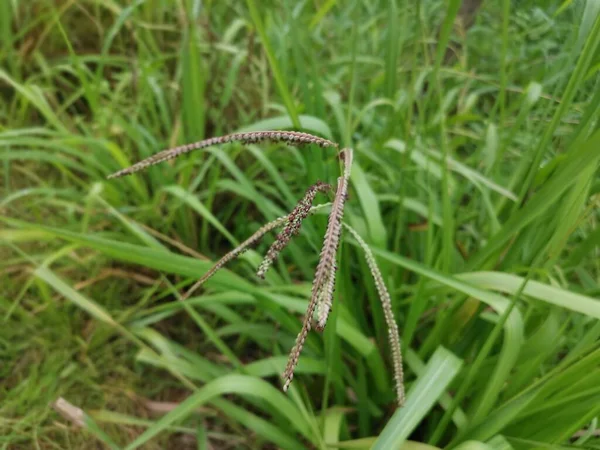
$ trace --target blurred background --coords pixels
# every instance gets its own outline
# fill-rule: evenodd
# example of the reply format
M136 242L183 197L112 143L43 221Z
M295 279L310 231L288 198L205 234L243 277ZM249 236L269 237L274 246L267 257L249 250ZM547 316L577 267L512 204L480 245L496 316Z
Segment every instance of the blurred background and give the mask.
M0 449L168 448L173 449L527 449L600 448L600 207L598 165L600 157L600 4L596 1L374 1L2 0L0 8ZM185 303L177 299L212 263L269 221L290 211L309 185L318 180L334 183L340 167L333 149L233 144L196 152L129 177L107 181L106 175L167 147L242 130L303 130L354 148L356 160L345 217L375 253L391 297L403 344L407 404L396 409L385 319L364 254L347 233L342 243L333 313L324 334L311 331L290 392L282 393L280 376L301 324L327 219L323 213L311 217L263 283L253 274L274 235L228 266Z

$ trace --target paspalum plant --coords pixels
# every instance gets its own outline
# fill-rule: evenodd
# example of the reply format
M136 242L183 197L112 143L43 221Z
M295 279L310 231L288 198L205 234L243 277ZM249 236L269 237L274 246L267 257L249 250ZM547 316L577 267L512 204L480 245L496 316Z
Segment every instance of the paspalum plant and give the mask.
M322 332L325 327L332 306L337 268L336 263L342 228L346 228L364 251L368 265L373 276L378 294L381 301L388 330L389 344L391 349L398 406L404 403L404 391L401 346L398 329L391 306L390 296L374 257L368 246L355 230L343 221L344 209L348 195L348 189L353 159L353 151L350 147L339 150L339 145L328 140L305 133L286 131L256 131L258 132L236 133L220 137L216 137L162 151L131 166L112 174L109 179L132 174L151 166L192 151L231 142L239 142L243 144L252 144L265 141L299 146L313 144L322 147L335 149L342 162L343 171L338 178L334 192L334 202L313 206L314 199L319 192L327 192L333 189L330 184L319 181L307 189L304 196L287 216L281 217L263 226L237 247L225 255L184 294L182 300L186 299L208 279L229 262L260 241L265 234L276 229L281 229L259 267L257 274L262 279L279 254L300 230L303 221L311 214L323 208L331 207L323 244L311 289L311 295L301 329L292 348L283 376L283 390L287 391L292 379L303 347L308 334L313 327Z

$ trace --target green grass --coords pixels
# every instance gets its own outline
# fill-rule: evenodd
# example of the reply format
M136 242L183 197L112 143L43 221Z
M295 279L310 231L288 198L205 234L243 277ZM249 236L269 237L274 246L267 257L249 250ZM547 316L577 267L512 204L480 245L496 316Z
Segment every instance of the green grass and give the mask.
M0 3L0 449L173 448L523 449L600 448L600 196L600 10L596 1L485 2L469 30L454 27L459 1L291 2L109 1L13 0ZM336 180L339 165L333 152L321 149L231 145L194 153L127 178L107 181L106 175L166 147L237 130L298 129L353 146L356 155L345 219L371 247L387 284L403 340L408 403L397 411L385 322L365 257L350 234L344 233L332 319L323 336L311 331L289 393L282 393L280 378L306 306L326 220L324 213L311 217L263 283L253 275L273 236L208 281L205 288L184 304L177 299L217 259L265 223L290 211L309 183ZM84 412L79 426L58 414L50 405L61 397Z

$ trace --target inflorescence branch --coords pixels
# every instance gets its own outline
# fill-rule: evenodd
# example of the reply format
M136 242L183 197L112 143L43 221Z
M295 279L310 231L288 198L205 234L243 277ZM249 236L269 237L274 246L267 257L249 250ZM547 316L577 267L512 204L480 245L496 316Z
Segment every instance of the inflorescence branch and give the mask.
M331 204L312 206L316 193L330 190L331 186L320 181L311 186L290 214L279 218L263 226L237 247L225 255L188 290L182 298L186 299L221 268L260 241L265 234L279 227L283 227L272 244L258 270L258 276L262 278L279 254L288 244L293 237L299 233L302 222L307 216L327 206L331 206L327 227L311 290L311 295L301 330L291 351L283 376L283 390L287 390L292 380L305 340L315 321L315 327L319 332L324 329L332 306L337 266L336 261L341 237L342 225L346 226L362 248L366 256L367 262L373 276L382 305L389 332L390 345L392 352L398 402L401 407L404 401L404 392L401 349L398 328L393 315L390 298L372 253L366 244L355 231L343 223L344 208L348 194L349 182L354 152L349 147L338 151L344 167L342 175L338 179L334 199ZM192 151L230 142L240 142L244 144L251 144L265 141L286 143L290 145L299 145L314 144L324 148L329 147L339 148L337 143L305 133L286 131L255 131L257 132L236 133L220 137L216 137L162 151L131 166L112 174L107 178L115 178L131 174L162 162Z

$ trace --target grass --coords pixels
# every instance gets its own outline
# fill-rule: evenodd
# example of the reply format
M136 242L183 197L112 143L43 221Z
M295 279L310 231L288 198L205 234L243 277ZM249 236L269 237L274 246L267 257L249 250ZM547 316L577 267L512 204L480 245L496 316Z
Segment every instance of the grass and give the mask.
M14 0L0 3L0 255L0 448L228 448L525 449L600 448L600 291L599 218L600 104L599 73L600 16L596 1L485 2L469 30L455 26L460 1L286 2L113 1ZM106 180L106 176L164 148L232 132L292 128L354 147L354 162L344 220L370 248L388 290L403 342L406 405L398 410L386 322L360 241L343 234L334 302L326 331L309 334L289 392L282 393L280 377L306 309L327 215L313 214L261 283L254 274L271 241L266 241L217 274L184 303L177 299L221 257L269 221L288 213L310 184L339 177L339 162L333 153L316 147L226 145L196 152L124 179Z

